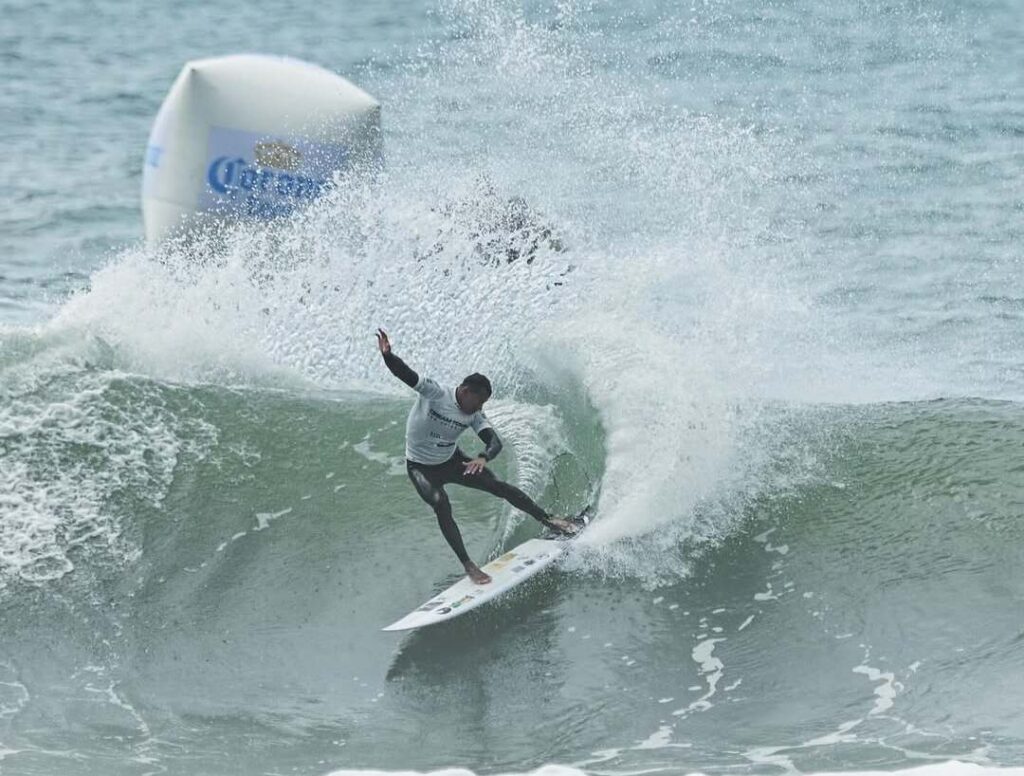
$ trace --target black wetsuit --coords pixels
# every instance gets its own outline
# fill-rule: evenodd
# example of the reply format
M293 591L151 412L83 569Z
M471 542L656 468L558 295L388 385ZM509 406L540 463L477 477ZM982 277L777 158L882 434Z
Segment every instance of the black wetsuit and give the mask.
M407 473L418 493L434 510L443 535L462 563L469 561L459 530L453 518L450 503L444 488L445 484L456 484L475 489L482 490L502 498L550 528L551 516L518 488L497 478L493 472L486 468L475 474L465 474L464 464L472 459L456 446L450 458L442 463L431 465L406 459ZM416 387L420 377L397 356L389 352L384 355L384 361L393 374L411 387ZM482 456L491 461L502 448L501 440L492 428L484 428L478 434L487 446Z

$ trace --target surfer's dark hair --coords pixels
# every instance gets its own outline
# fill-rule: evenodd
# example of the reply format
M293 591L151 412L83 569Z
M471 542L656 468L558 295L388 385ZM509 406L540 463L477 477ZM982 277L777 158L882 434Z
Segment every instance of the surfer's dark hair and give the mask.
M474 393L485 398L489 398L492 393L491 383L487 377L479 373L473 373L464 378L461 384Z

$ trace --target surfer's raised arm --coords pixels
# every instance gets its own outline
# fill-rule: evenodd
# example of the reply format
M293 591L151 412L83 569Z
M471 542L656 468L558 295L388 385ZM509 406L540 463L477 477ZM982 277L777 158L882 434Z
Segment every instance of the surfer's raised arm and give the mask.
M388 335L379 327L377 335L379 349L383 357L385 363L391 372L410 387L415 388L419 380L418 374L412 369L400 358L391 351L391 347Z

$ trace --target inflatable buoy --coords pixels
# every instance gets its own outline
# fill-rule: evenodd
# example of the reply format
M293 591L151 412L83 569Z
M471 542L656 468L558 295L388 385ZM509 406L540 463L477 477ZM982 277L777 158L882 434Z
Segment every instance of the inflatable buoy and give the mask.
M296 58L261 55L235 55L192 61L185 65L157 114L147 145L143 169L142 202L146 239L153 243L193 225L215 219L266 219L287 215L316 198L332 185L336 171L365 167L370 170L381 160L380 105L372 96L339 75Z

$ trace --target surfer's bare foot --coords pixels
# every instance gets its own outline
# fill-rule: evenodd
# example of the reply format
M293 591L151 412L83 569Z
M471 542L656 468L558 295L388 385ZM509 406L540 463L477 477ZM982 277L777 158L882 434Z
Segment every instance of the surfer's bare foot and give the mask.
M489 583L493 580L491 577L480 569L476 564L471 561L467 561L464 565L467 574L472 581L476 584L481 585Z
M579 530L579 526L570 520L561 518L551 518L548 522L560 532L567 535L575 535Z

